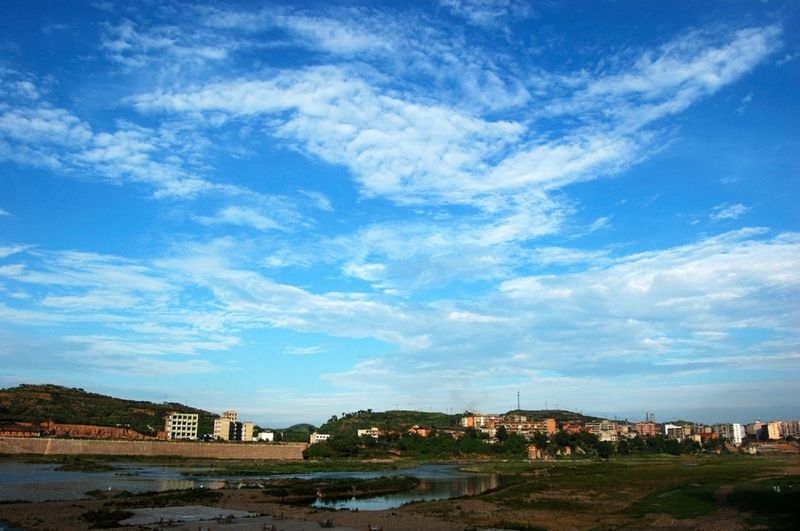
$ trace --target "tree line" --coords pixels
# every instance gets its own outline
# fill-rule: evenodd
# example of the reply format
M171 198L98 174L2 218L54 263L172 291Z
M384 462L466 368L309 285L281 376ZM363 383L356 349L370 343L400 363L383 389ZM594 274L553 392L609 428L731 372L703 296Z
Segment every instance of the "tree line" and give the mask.
M398 455L407 457L450 458L497 455L522 457L527 454L530 445L545 455L554 456L567 453L607 459L615 455L667 454L672 455L695 454L705 450L725 449L723 441L713 440L703 445L691 439L677 440L662 436L636 437L615 442L602 441L594 433L583 431L572 433L562 430L550 436L544 433L536 433L531 439L517 433L509 433L502 427L497 430L495 439L490 441L488 435L470 427L457 439L448 432L435 430L426 437L416 433L388 433L377 438L366 435L359 437L353 433L341 433L332 435L329 439L309 446L303 454L307 459L322 458L376 458Z

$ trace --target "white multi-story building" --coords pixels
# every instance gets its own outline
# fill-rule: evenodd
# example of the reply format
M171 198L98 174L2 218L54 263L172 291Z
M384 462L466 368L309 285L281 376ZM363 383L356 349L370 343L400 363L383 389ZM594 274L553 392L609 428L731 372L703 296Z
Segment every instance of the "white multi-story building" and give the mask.
M173 412L166 417L165 426L166 438L170 440L196 440L198 431L199 415L197 414Z
M728 423L724 424L718 424L713 427L714 431L718 434L718 436L737 446L741 445L746 435L745 428L741 424L735 423Z

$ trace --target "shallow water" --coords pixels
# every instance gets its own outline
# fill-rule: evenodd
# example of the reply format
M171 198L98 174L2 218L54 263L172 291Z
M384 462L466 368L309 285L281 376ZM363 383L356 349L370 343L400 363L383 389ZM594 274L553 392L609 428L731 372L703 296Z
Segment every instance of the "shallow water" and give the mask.
M58 471L59 464L35 464L10 461L1 461L0 466L0 500L4 501L15 500L37 502L37 501L74 500L86 498L86 492L93 490L124 490L132 492L140 492L198 488L220 488L225 484L218 477L216 481L207 478L190 478L182 475L183 471L198 469L185 467L172 467L126 463L112 463L116 470L95 472L69 471Z
M500 486L502 480L500 474L478 473L472 473L459 470L458 465L425 465L417 468L398 471L391 474L383 473L378 473L374 476L401 475L414 476L420 480L419 485L412 490L391 494L368 497L355 497L331 500L321 499L316 501L313 505L319 507L356 510L381 510L395 508L410 502L421 501L432 501L474 495Z

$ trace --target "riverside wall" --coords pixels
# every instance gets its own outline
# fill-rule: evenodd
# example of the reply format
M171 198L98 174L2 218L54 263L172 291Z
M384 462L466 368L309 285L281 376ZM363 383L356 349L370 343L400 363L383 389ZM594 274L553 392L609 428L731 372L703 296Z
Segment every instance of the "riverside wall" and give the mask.
M0 454L69 455L145 456L143 457L172 456L191 458L256 460L303 460L302 451L309 445L302 443L210 443L194 442L69 439L6 437L0 437Z

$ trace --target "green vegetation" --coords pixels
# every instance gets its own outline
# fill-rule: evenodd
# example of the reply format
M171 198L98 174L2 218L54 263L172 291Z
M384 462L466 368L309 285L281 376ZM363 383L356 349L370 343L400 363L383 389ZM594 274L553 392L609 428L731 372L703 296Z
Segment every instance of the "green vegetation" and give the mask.
M126 427L147 435L154 435L159 431L164 429L164 418L171 410L199 414L198 433L212 433L215 414L176 403L155 403L121 399L84 391L83 389L70 388L54 385L29 385L25 384L14 388L0 390L0 423L23 422L37 425L42 422L50 421L61 424L75 424L118 427Z
M106 463L99 463L96 461L85 456L65 456L64 463L55 470L61 471L99 472L114 470L115 467Z
M530 440L518 433L508 433L502 426L497 430L496 441L490 441L487 435L471 427L454 435L445 429L433 430L427 437L416 433L406 433L401 436L397 431L375 438L368 436L358 437L355 432L337 432L327 440L313 445L304 451L305 459L384 459L399 458L436 459L469 458L500 455L511 458L522 458L526 456L530 444L549 456L561 455L567 448L573 456L595 457L606 460L615 455L650 455L654 454L685 455L696 454L704 450L698 443L690 439L679 441L661 436L642 438L625 439L616 444L601 440L593 433L582 431L576 433L558 432L549 437L543 433L536 433Z
M294 425L284 429L275 431L275 442L293 442L308 443L311 434L317 431L313 425L304 423L300 424Z

